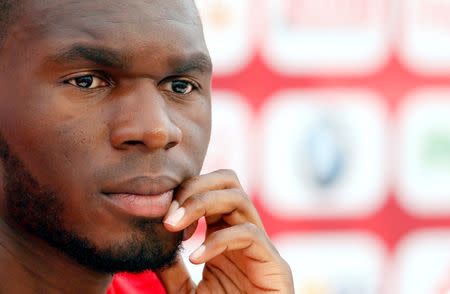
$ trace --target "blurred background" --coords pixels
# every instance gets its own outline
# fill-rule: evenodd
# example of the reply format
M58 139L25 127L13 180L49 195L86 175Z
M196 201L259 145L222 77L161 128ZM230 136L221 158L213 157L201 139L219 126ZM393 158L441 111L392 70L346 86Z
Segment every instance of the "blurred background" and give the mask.
M267 230L280 252L291 265L295 279L296 293L315 294L415 293L432 294L450 294L450 0L197 0L204 24L206 37L215 68L213 83L213 136L203 172L224 168L234 169L262 216ZM186 245L186 256L202 238L200 233ZM201 276L201 267L191 267L197 278Z

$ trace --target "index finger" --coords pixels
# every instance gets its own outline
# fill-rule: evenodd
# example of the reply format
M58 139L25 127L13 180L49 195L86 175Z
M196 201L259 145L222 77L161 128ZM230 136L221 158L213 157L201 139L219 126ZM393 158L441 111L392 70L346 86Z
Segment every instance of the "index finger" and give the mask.
M174 198L181 206L191 195L198 194L204 193L208 191L215 190L233 189L235 188L242 189L241 185L237 176L233 171L223 169L199 176L191 178L182 183L177 189Z

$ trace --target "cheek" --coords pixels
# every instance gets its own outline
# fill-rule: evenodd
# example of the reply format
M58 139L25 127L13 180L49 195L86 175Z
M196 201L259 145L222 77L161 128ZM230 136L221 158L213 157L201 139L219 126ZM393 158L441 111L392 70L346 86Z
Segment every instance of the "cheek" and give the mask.
M50 175L58 172L60 164L65 162L64 158L66 157L62 151L73 141L68 139L61 130L74 119L74 115L63 103L62 99L58 99L51 89L44 87L25 88L23 93L19 96L11 106L11 115L4 117L6 123L3 132L11 150L23 163L28 170L42 182Z
M54 154L50 159L56 161L56 163L49 162L48 164L54 164L55 171L64 174L65 182L71 189L85 192L92 189L95 184L92 176L95 172L100 162L107 162L104 157L106 148L108 148L107 131L105 124L100 123L99 114L95 114L74 119L59 124L56 128L52 130L54 146L47 146L54 150Z
M58 190L74 189L80 181L87 181L92 164L86 163L93 163L92 158L100 127L92 118L85 117L76 119L70 116L62 117L46 115L39 115L39 113L34 113L16 123L15 134L10 134L11 144L14 148L17 156L22 160L25 166L42 185L49 185Z
M183 140L182 144L188 156L193 159L196 170L196 175L200 172L209 143L211 130L211 116L210 105L205 103L205 104L190 112L190 116L181 123L183 134Z

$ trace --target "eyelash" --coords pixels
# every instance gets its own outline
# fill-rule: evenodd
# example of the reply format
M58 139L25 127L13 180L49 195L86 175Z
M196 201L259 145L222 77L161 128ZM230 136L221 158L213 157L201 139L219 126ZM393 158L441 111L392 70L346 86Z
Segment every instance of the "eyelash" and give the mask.
M110 76L108 74L101 72L86 72L69 78L64 80L63 83L71 85L82 90L94 90L109 87L113 87L114 83ZM77 78L78 79L84 78L87 77L91 77L94 79L99 79L106 84L105 86L95 87L96 88L82 87L70 82L73 81L76 83Z
M114 87L115 85L114 81L108 74L101 72L85 72L87 73L80 74L64 80L63 83L71 85L81 90L85 91L101 89L109 87ZM170 85L167 83L182 82L187 83L191 87L191 91L185 94L176 92L172 89L167 91L174 95L182 96L186 96L191 94L196 91L202 88L197 82L181 77L172 77L162 81L160 84L165 85L165 84ZM86 77L90 77L99 79L107 85L90 88L91 84L87 87L83 87L76 84L78 79L84 78Z
M168 90L171 94L182 96L186 96L191 94L194 92L199 90L200 89L200 85L194 81L184 78L173 77L165 80L160 84L166 84L170 86L170 83L179 82L183 82L190 85L192 89L191 90L190 92L185 94L181 93L178 93L174 91ZM174 86L173 83L172 86Z

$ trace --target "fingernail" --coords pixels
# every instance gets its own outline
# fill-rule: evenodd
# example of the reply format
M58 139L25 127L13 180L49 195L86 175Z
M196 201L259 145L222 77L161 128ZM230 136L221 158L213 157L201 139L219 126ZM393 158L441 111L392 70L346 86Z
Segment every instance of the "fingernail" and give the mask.
M191 259L198 260L201 258L204 253L206 248L205 245L201 245L200 247L193 252L190 256Z
M179 204L178 201L174 200L171 204L166 215L171 215L175 210L179 208Z
M182 206L181 208L176 209L176 211L168 215L168 216L164 222L170 225L175 226L179 223L184 216L185 212L185 210Z

